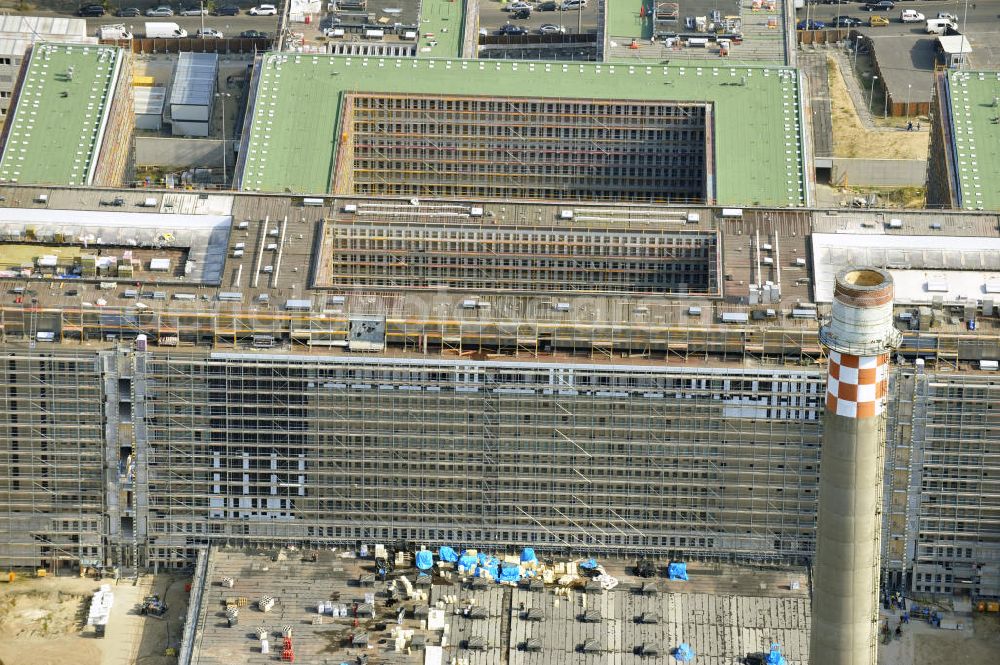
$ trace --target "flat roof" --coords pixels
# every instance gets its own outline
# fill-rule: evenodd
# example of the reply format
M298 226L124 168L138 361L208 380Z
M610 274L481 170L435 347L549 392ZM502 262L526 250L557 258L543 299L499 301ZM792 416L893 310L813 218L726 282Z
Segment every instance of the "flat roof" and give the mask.
M960 185L961 207L969 210L978 209L1000 210L1000 188L996 185L1000 175L1000 125L994 124L992 119L1000 115L1000 109L994 106L994 101L1000 94L1000 72L955 71L948 74L948 86L953 126L955 169Z
M219 58L218 54L212 53L203 53L181 52L178 58L171 89L170 100L170 105L187 105L210 106L215 89Z
M640 39L649 39L653 33L652 15L648 12L641 16L642 9L647 0L605 0L605 28L608 35L614 37L624 37Z
M13 115L8 121L8 133L0 160L0 181L74 185L89 184L103 137L103 127L110 108L110 102L123 55L120 48L112 46L42 43L33 48Z
M907 233L933 237L921 242L942 248L971 235L984 256L1000 256L990 245L1000 237L997 214L959 211L744 209L741 217L722 217L720 207L619 204L590 205L526 201L477 201L323 196L323 205L303 206L301 195L212 194L175 190L54 187L0 184L0 237L15 243L52 243L57 231L67 244L79 244L79 236L92 234L91 249L99 236L107 246L185 248L195 267L192 275L165 283L162 272L155 278L168 300L161 302L140 293L139 300L123 296L132 286L124 281L115 289L100 289L94 281L41 278L0 279L0 290L24 286L36 291L39 306L57 311L75 311L84 302L107 301L101 312L132 312L139 302L164 315L237 311L255 333L273 334L275 320L290 316L307 318L315 329L335 329L354 314L385 313L390 326L425 321L450 321L466 332L498 322L524 322L523 312L533 313L528 328L566 340L595 324L613 324L617 336L642 335L688 344L703 338L721 339L738 329L763 334L771 348L818 348L816 319L791 317L799 303L816 302L811 233L858 233L898 217L903 227L883 230L876 240ZM562 292L556 301L550 293L494 293L470 283L437 290L315 287L311 273L321 259L323 221L364 220L402 226L434 224L473 229L508 227L526 230L542 225L568 226L561 213L573 209L572 228L609 234L687 230L721 232L723 297L615 294L598 297L588 293ZM985 345L996 344L1000 318L979 317L976 332L967 331L963 322L937 318L932 335L971 335ZM768 281L780 285L780 301L748 305L749 285ZM221 219L207 238L184 225L185 215L232 217L230 229ZM777 316L736 326L719 321L724 313L745 313L764 308L775 308ZM588 356L587 363L662 364L662 360L602 356ZM554 349L532 358L551 364L580 362ZM285 311L287 300L312 300L311 312ZM393 358L425 356L391 345L383 354ZM304 353L339 353L336 348L319 343L301 347ZM758 232L761 242L773 245L756 263L753 244ZM109 212L133 212L118 224L104 223ZM712 357L704 363L732 367L732 358ZM222 292L242 294L240 301L220 300ZM942 264L928 260L921 269L930 272ZM174 294L200 294L196 300L173 298ZM818 316L827 316L829 304L819 303ZM569 313L553 307L553 302L570 304ZM22 233L26 226L33 227L34 241ZM122 198L119 208L106 205L113 198ZM200 270L202 277L200 292L193 289ZM942 224L947 231L933 232L930 225ZM467 308L467 299L483 304ZM4 205L24 210L4 212ZM170 242L155 236L170 233ZM1 308L21 307L8 301ZM78 219L79 231L68 224Z
M989 295L987 284L1000 285L1000 238L990 237L939 235L889 235L877 233L812 233L814 277L816 288L816 302L832 302L835 276L838 270L851 265L869 265L888 268L896 281L896 302L901 303L929 303L938 295L948 302L965 299L973 303L978 299L993 297L1000 301L1000 293Z
M144 249L162 252L164 256L175 256L178 249L186 250L186 258L191 261L191 271L184 276L188 283L216 284L220 282L226 255L226 246L230 233L232 216L228 214L190 214L172 211L174 207L167 208L168 201L155 196L145 197L154 200L159 207L140 212L81 210L62 210L27 208L0 208L0 237L17 240L8 243L0 242L0 256L8 257L18 254L18 247L24 244L21 239L34 238L35 244L45 244L50 248L46 253L75 256L81 253L110 253L110 247ZM225 202L219 201L216 207L225 210ZM135 207L127 200L125 209Z
M5 15L0 17L0 33L10 33L21 34L32 40L46 38L52 36L77 37L83 38L87 36L87 27L86 20L82 18L47 16ZM5 37L11 34L4 34Z
M164 87L157 87L135 86L133 90L134 98L134 111L137 115L144 114L150 114L161 115L164 109L166 92Z
M937 39L943 51L950 54L972 54L972 48L968 38L963 35L949 35L947 36L939 36Z
M575 581L572 602L558 596L551 583L539 591L489 582L479 589L448 565L448 577L435 573L425 599L412 599L399 592L389 608L383 600L391 583L398 589L401 575L413 582L418 572L410 561L398 563L386 582L375 577L372 559L355 557L348 548L317 549L306 552L260 548L258 552L221 547L210 550L200 593L195 594L191 664L200 665L259 661L235 656L259 652L259 642L248 640L248 632L263 624L272 652L281 650L281 624L292 624L295 659L308 663L354 663L361 652L373 663L408 665L462 661L478 665L594 665L611 662L619 665L662 664L676 662L669 653L681 642L688 642L698 655L697 663L733 663L778 641L789 665L807 664L811 609L806 571L797 567L777 567L768 571L733 565L688 564L689 581L678 582L665 579L666 560L656 560L656 578L637 578L631 571L634 560L600 558L600 564L620 583L614 590L589 594L582 604L583 580ZM255 608L239 612L239 625L232 628L215 616L226 603L242 596L254 601L267 594L280 603L266 617ZM212 497L214 509L244 513L251 532L283 516L261 518L248 508L221 508L222 498ZM372 617L353 618L352 608L367 603L367 594L376 594ZM397 628L404 630L403 642L422 637L426 650L412 643L396 648ZM349 634L367 635L367 646L352 646ZM638 646L657 647L659 657L637 654ZM643 596L634 592L641 585L652 585L658 593ZM522 646L529 637L537 640L540 651L526 651ZM582 654L579 648L589 640L601 653ZM658 614L658 623L638 623L637 616ZM235 588L226 588L217 582L226 576L235 579ZM528 620L525 611L535 610L543 620ZM584 603L593 621L580 620ZM482 645L476 651L468 647L470 639ZM552 555L559 562L580 560ZM477 614L464 612L472 605Z
M269 192L327 193L330 189L331 173L339 142L338 127L341 99L345 92L371 92L512 97L553 97L561 99L609 99L713 103L717 200L722 204L796 206L805 203L798 75L795 70L777 67L689 65L667 66L589 63L416 59L269 53L262 57L250 131L245 138L245 162L240 181L243 190Z
M465 11L465 3L452 0L423 0L419 12L419 28L418 57L460 57L462 52Z

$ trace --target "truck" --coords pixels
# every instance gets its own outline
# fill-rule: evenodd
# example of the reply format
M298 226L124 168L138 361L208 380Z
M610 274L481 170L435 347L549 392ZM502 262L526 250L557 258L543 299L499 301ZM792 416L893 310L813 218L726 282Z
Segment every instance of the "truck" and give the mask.
M145 22L145 36L148 38L186 38L188 35L187 31L183 29L175 22Z
M954 31L957 30L957 24L950 19L946 18L936 18L926 20L926 32L929 34L943 35L947 33L949 29Z
M133 38L132 32L128 31L124 24L101 25L96 33L99 40L129 40Z

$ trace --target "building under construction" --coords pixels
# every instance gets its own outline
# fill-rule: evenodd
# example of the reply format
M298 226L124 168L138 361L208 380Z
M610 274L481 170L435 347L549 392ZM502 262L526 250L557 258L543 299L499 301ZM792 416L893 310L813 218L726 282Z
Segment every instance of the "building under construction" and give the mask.
M235 182L244 191L368 197L450 197L475 200L514 200L798 206L809 204L810 185L802 136L803 116L798 71L785 67L676 66L656 64L557 63L283 54L270 53L256 61Z
M131 165L134 122L131 56L121 48L101 45L41 42L32 46L21 67L0 142L0 182L63 185L121 186Z
M401 542L588 552L649 553L727 560L810 561L814 553L826 361L817 330L829 311L831 271L860 262L889 265L896 284L895 325L903 335L890 378L882 541L885 574L896 583L934 593L1000 594L997 481L1000 330L991 294L999 283L997 215L655 207L467 203L448 201L120 192L128 208L155 196L156 206L125 221L100 210L100 191L44 189L5 187L0 242L4 287L0 316L4 354L0 416L0 508L4 514L0 561L22 566L91 564L188 565L203 544L339 544ZM95 240L82 241L65 211L103 232L100 259L89 263Z
M333 192L363 195L484 197L488 198L670 201L674 200L703 202L711 199L711 107L705 104L657 103L621 100L593 101L534 98L498 98L347 94L343 102L342 135L347 138L338 151Z

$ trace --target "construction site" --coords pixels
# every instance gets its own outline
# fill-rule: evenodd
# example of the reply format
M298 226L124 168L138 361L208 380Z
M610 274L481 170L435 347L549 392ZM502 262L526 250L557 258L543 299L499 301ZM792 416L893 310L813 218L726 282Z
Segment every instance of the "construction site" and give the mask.
M234 185L242 191L371 197L449 197L468 199L794 206L807 205L810 194L799 79L795 69L773 66L559 63L396 58L268 53L256 61Z
M996 215L686 207L469 203L444 201L51 189L6 186L2 254L21 258L7 263L0 314L3 335L2 502L6 526L0 556L9 566L68 571L80 566L186 567L207 543L279 546L395 542L630 556L643 552L705 561L808 565L814 557L828 357L818 333L833 301L832 274L860 260L890 266L896 289L892 321L900 337L889 372L878 547L884 584L926 594L998 595L995 481L997 318ZM850 242L852 232L878 237L865 248ZM92 238L70 224L70 214L100 234ZM111 195L123 200L114 213L101 205ZM593 275L573 284L570 266Z
M0 136L0 182L106 186L120 186L124 183L131 156L131 141L121 137L131 137L134 126L131 57L123 50L116 47L81 44L45 43L32 46L20 71L10 104L13 111Z
M557 99L498 99L352 95L345 98L341 129L352 141L338 152L333 191L339 193L362 195L409 195L533 199L578 198L582 200L707 201L713 176L707 161L714 151L708 140L712 119L707 105L653 104L641 102L573 103ZM447 140L449 148L443 151L440 140Z
M181 649L180 662L205 665L239 662L263 662L273 657L318 662L425 664L464 662L478 665L564 663L669 663L681 643L697 654L698 662L722 665L780 650L789 665L808 663L809 600L804 569L743 569L729 565L694 565L683 580L650 561L643 573L619 560L538 559L531 549L501 559L476 553L441 557L439 551L357 553L352 550L269 550L214 548L198 562L190 616L193 624ZM521 578L497 584L488 571L499 568Z

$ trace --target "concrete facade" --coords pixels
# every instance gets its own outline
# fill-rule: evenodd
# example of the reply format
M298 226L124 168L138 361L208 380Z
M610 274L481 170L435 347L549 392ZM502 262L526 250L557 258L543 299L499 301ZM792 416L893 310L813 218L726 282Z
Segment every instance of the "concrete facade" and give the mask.
M833 157L832 162L830 182L839 186L879 186L883 187L904 186L922 187L926 182L928 165L926 160L865 159L855 158L841 158Z

